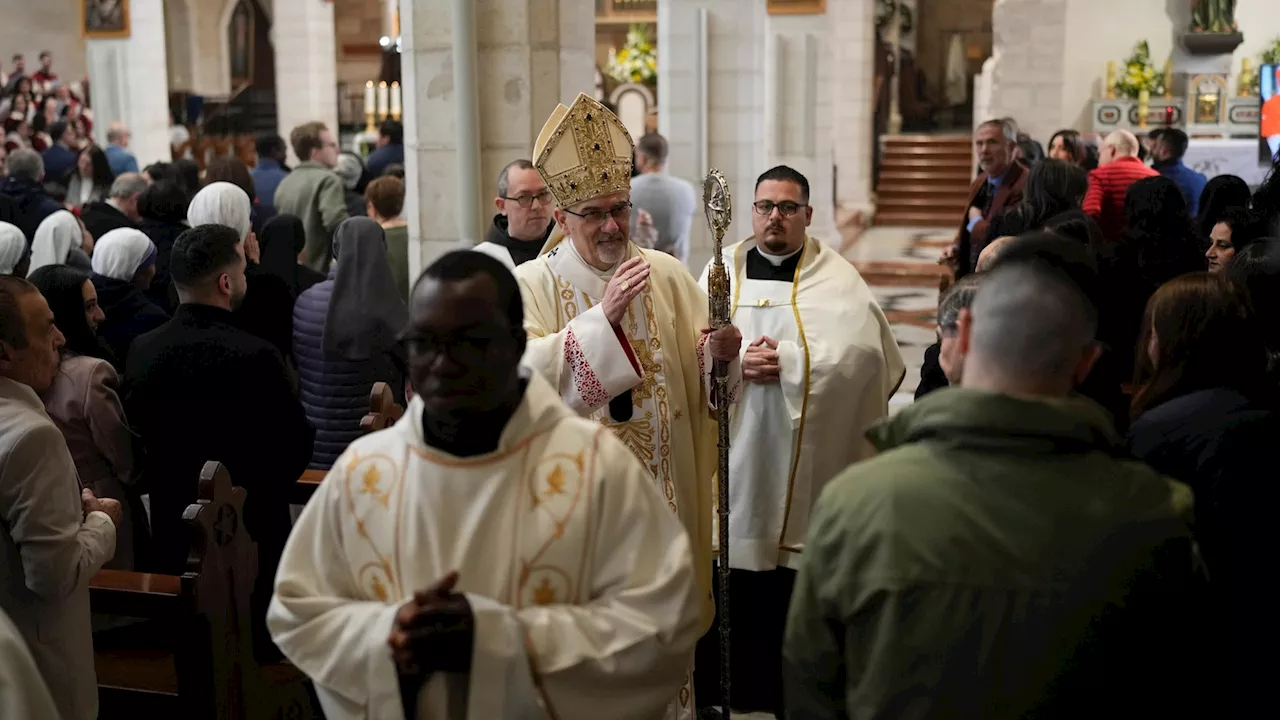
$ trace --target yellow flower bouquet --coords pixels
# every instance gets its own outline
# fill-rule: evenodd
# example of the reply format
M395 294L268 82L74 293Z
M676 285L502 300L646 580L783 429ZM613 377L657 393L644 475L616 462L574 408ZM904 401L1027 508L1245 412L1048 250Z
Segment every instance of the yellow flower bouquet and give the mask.
M646 26L642 24L635 24L629 28L623 49L611 51L605 71L613 79L622 83L640 83L653 84L657 78L657 53L655 47L648 37Z
M1124 68L1116 82L1116 91L1119 96L1137 99L1142 91L1146 90L1152 96L1164 95L1164 75L1151 64L1148 41L1141 41L1136 45L1133 54L1123 62Z

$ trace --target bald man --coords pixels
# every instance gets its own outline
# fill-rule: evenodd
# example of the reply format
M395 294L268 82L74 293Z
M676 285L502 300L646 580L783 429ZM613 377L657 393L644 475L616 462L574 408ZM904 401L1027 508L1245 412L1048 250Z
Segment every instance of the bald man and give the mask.
M1012 263L983 278L971 308L959 312L957 350L964 359L959 388L932 393L867 432L881 454L849 468L826 486L809 529L791 603L784 649L786 716L812 718L861 717L1081 717L1096 712L1097 698L1105 698L1108 716L1189 717L1206 685L1193 678L1205 672L1197 658L1203 587L1191 535L1192 491L1137 462L1117 459L1118 437L1105 411L1070 394L1097 358L1094 308L1072 282L1039 264Z
M1116 130L1105 137L1100 153L1100 167L1090 172L1089 183L1082 209L1100 223L1106 241L1114 243L1118 241L1125 228L1124 211L1124 199L1129 186L1141 179L1158 175L1157 171L1147 166L1138 158L1139 140L1128 130Z

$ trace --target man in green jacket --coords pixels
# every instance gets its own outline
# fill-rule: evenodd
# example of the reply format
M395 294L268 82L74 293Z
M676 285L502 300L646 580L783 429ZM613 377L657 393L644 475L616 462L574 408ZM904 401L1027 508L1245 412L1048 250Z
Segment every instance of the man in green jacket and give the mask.
M342 181L333 170L337 163L338 147L331 132L322 122L312 122L293 128L289 139L301 163L281 181L276 190L274 204L279 213L294 215L303 221L306 237L302 260L304 264L319 272L327 272L332 258L332 237L337 228L348 216Z
M994 271L981 285L971 309L960 313L958 340L965 367L959 388L939 390L868 431L881 455L852 466L825 487L811 525L789 612L784 653L787 718L883 720L1126 717L1188 717L1205 682L1194 661L1201 640L1203 579L1191 536L1192 492L1141 464L1117 458L1120 441L1105 411L1087 399L1069 396L1097 358L1095 311L1076 285L1041 265L1018 263Z

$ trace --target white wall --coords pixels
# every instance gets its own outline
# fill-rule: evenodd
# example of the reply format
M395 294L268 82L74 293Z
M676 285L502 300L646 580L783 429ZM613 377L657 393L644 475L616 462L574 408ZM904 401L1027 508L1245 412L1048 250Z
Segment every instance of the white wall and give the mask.
M1145 38L1149 43L1153 64L1162 69L1182 34L1190 25L1190 0L1067 0L1066 41L1062 69L1063 95L1062 126L1086 130L1092 126L1091 103L1103 95L1107 60L1114 60L1118 63L1130 54L1135 43ZM1237 23L1244 35L1244 42L1234 53L1231 65L1231 90L1235 89L1241 61L1245 56L1252 60L1280 34L1280 13L1275 0L1238 0L1236 11Z
M13 53L25 53L28 74L39 68L38 54L45 49L54 52L54 68L61 79L79 82L87 75L87 69L84 43L79 31L81 20L77 0L0 0L0 63L6 73L13 71L10 60Z

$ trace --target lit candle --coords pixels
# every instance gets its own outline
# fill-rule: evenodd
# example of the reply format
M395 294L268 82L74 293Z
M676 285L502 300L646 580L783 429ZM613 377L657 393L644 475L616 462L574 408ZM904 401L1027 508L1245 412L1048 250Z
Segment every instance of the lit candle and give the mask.
M385 118L388 113L389 103L388 84L384 81L378 85L377 107L379 118Z
M366 83L364 103L364 111L366 115L372 115L375 111L375 94L373 81L369 81Z
M398 82L393 82L391 86L390 106L390 110L392 117L399 118L402 111L402 104L401 87Z

